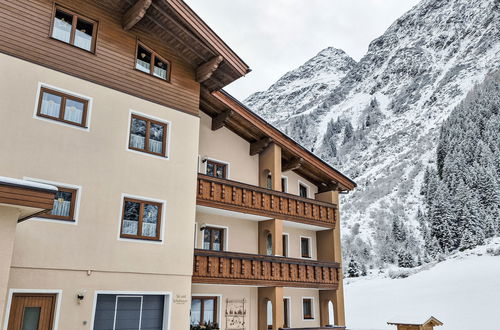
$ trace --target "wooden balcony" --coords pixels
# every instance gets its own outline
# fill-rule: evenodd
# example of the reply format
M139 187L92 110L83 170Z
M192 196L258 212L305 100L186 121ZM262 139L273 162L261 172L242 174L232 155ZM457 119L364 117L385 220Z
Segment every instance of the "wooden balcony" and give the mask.
M277 286L312 288L319 288L338 289L338 282L339 264L302 259L295 259L283 257L257 255L222 251L215 251L195 249L194 256L193 283L229 284L236 285Z
M293 195L238 182L224 179L216 178L198 173L198 180L197 203L199 205L229 210L283 220L288 220L330 228L334 228L336 221L336 206L337 205Z

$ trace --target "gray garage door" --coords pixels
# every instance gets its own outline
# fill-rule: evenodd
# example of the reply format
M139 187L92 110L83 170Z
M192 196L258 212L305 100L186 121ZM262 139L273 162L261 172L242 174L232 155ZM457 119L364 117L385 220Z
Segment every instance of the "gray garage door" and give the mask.
M165 295L124 295L98 294L94 322L94 330L162 330L163 328L165 305Z

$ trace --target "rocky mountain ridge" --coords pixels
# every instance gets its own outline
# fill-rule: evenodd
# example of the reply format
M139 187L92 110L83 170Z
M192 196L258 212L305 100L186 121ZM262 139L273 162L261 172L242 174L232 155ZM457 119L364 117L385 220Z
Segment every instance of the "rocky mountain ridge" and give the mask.
M360 187L343 199L344 235L358 240L378 255L373 259L382 264L377 246L391 226L393 219L403 222L409 232L415 233L415 246L422 240L416 215L423 204L420 192L426 166L435 166L434 159L441 124L474 86L483 81L487 74L500 68L500 0L422 0L419 4L392 24L385 33L370 44L367 54L357 63L343 52L329 47L302 66L288 73L266 91L252 94L244 103L296 140L356 181Z

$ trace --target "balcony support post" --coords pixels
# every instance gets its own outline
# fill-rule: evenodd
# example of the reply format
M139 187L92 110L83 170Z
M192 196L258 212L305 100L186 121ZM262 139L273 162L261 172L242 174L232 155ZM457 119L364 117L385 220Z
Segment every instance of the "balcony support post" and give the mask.
M259 232L259 242L258 240L259 254L262 255L269 255L267 250L268 244L268 234L271 234L272 240L272 255L277 256L283 256L282 246L283 220L273 219L272 220L260 221L258 226Z
M322 311L321 324L322 326L326 326L328 321L328 301L332 301L334 308L334 315L335 325L341 326L345 326L344 296L343 287L342 257L341 246L340 219L339 208L336 208L336 224L334 229L325 230L316 232L318 260L326 262L337 262L341 265L338 271L338 289L325 291L323 294L324 298L320 298L320 311ZM316 194L316 199L321 201L338 204L339 200L339 193L337 190L334 190Z
M267 330L267 311L268 301L270 301L272 305L272 329L277 330L284 327L284 314L283 287L259 287L258 290L258 330Z
M272 189L277 191L281 191L281 176L282 172L281 165L281 147L274 143L271 143L268 147L259 154L259 185L262 187ZM269 174L271 180L270 185L268 178Z

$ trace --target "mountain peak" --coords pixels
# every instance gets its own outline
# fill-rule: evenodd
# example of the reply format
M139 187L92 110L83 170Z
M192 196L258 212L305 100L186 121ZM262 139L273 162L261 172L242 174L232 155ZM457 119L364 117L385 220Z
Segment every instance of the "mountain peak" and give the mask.
M342 50L333 47L329 47L324 49L301 66L287 73L283 76L266 91L257 92L248 97L244 102L248 107L258 109L263 118L276 119L276 108L284 108L295 109L290 113L281 113L280 116L284 118L301 112L301 105L307 103L319 94L323 94L327 90L331 90L336 87L343 77L356 65L356 61L349 56Z

